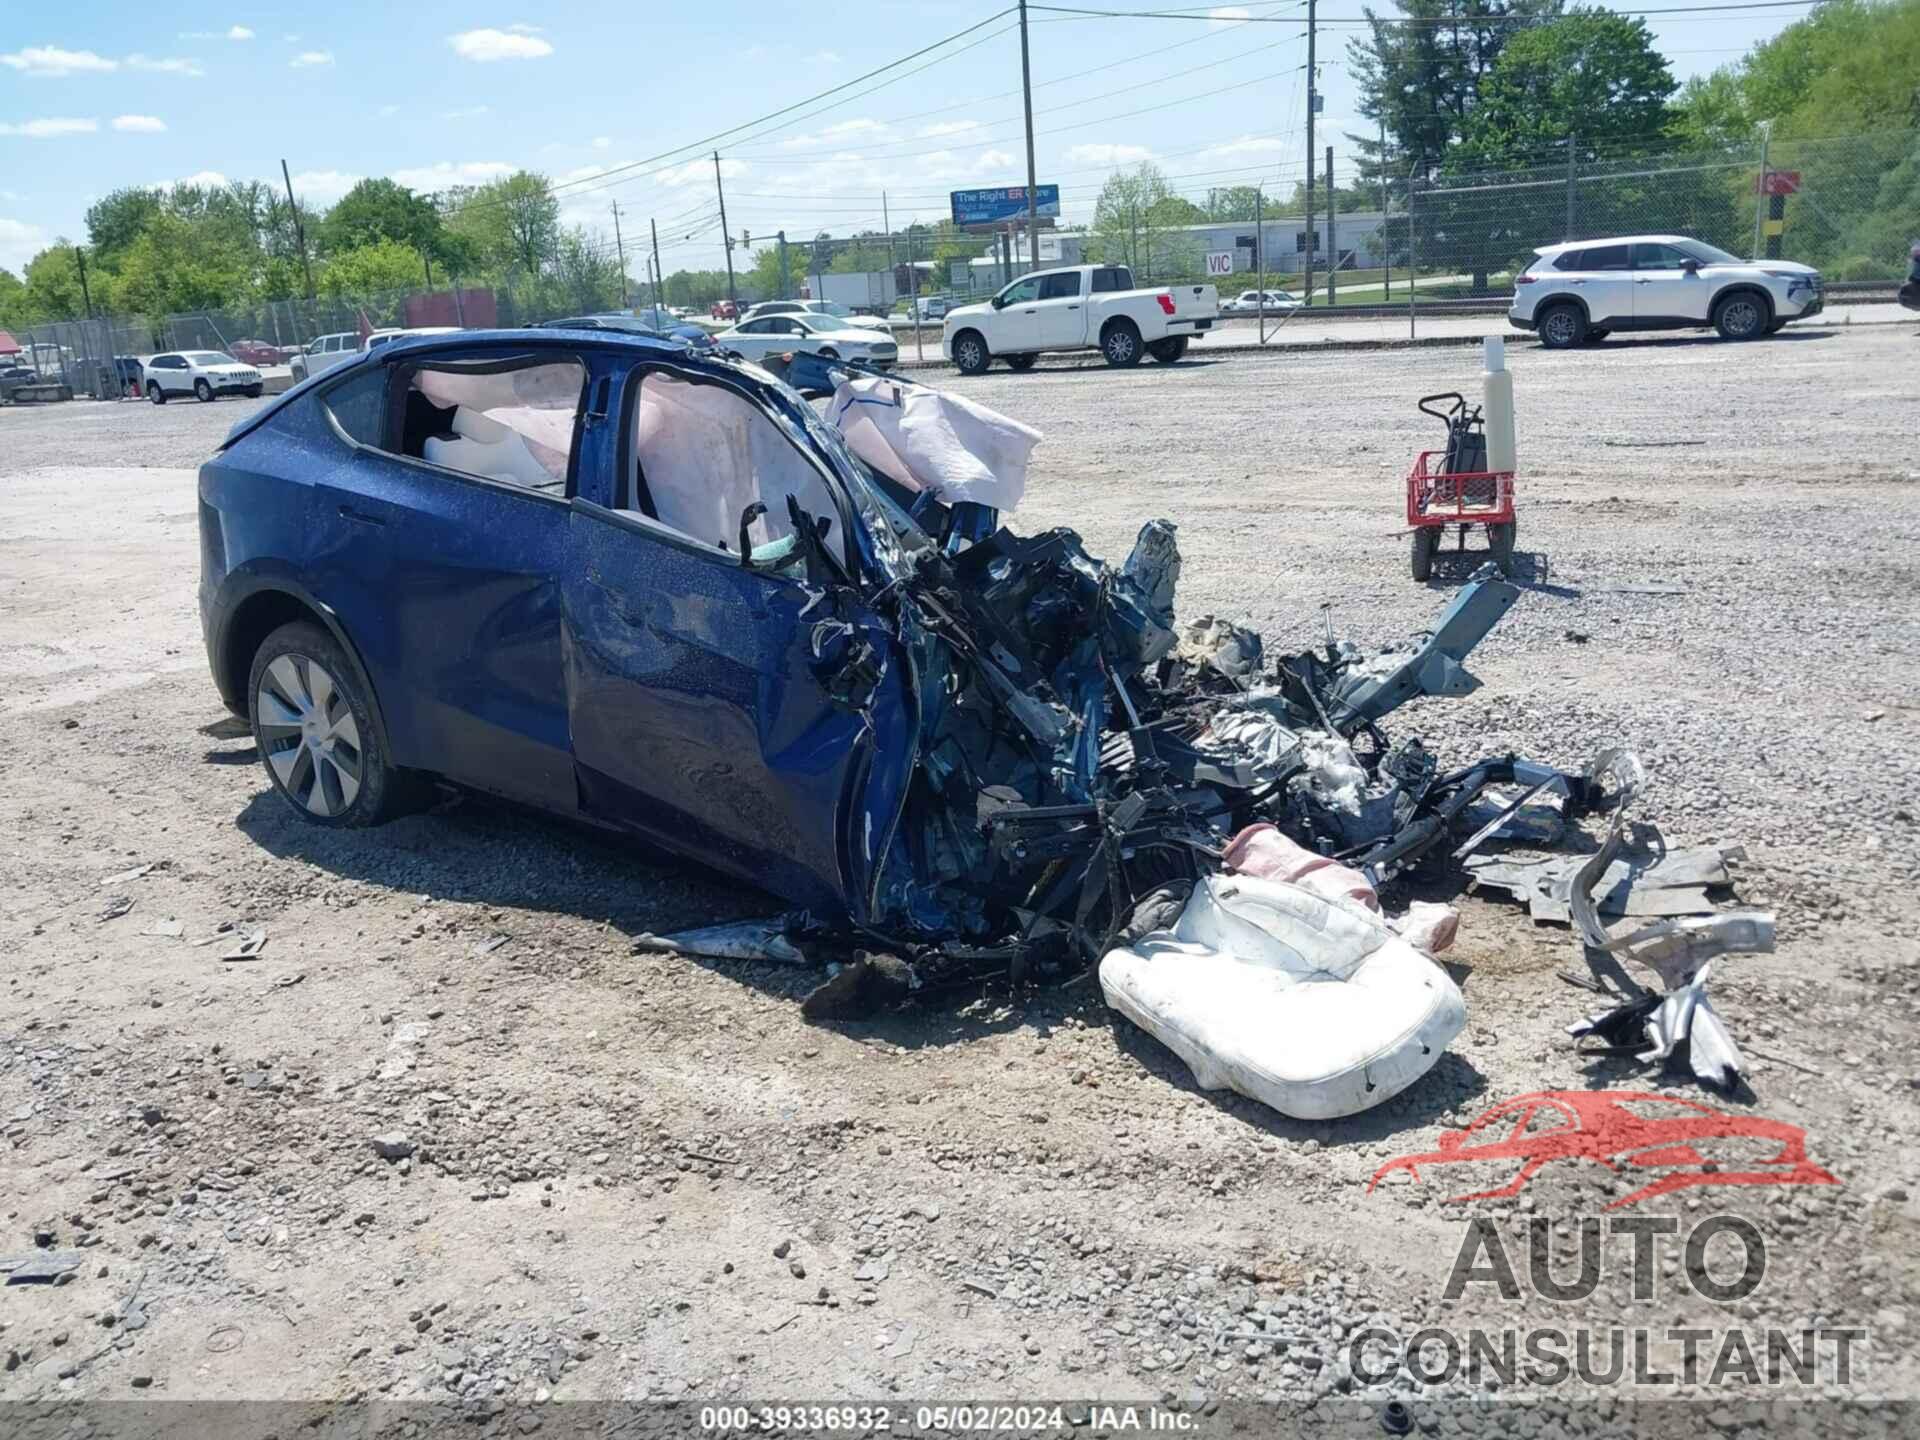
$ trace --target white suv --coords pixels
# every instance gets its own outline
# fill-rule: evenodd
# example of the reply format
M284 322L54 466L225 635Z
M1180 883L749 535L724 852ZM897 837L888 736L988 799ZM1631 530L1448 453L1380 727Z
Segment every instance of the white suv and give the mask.
M147 397L156 405L163 404L170 395L192 394L205 403L222 394L242 394L253 399L263 394L263 380L259 371L222 352L204 351L163 352L146 360L143 367Z
M317 337L289 361L293 380L297 383L353 358L362 348L362 341L358 332L341 332Z
M1746 340L1773 333L1788 322L1818 314L1823 308L1821 277L1811 266L1780 260L1747 261L1687 236L1653 235L1577 242L1541 248L1517 278L1509 318L1516 327L1537 331L1546 348L1568 348L1603 339L1615 330L1657 330L1714 327L1725 340Z

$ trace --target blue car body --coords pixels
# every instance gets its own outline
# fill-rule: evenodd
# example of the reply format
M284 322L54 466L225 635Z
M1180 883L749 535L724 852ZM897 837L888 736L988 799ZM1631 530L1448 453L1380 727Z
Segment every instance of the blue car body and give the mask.
M213 678L227 706L245 715L250 661L267 633L293 619L317 620L354 661L392 764L640 836L837 920L872 921L880 857L890 842L914 757L912 667L870 602L894 580L870 485L840 441L795 393L740 365L667 342L613 334L529 329L400 340L300 384L238 426L199 474L202 621ZM615 486L641 375L653 372L726 387L760 408L821 472L834 504L830 533L847 537L839 574L773 573L664 534L616 508ZM586 376L566 485L550 494L465 475L349 436L332 405L381 405L406 366L452 358L468 364L545 354L582 364ZM367 433L391 439L396 417L366 415ZM875 662L849 680L849 653Z

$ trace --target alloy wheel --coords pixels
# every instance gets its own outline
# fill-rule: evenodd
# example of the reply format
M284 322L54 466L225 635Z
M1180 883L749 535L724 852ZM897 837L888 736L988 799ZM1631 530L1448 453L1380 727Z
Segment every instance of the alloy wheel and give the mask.
M1761 327L1759 308L1756 302L1741 298L1729 302L1725 318L1728 331L1734 335L1745 336L1757 332Z
M1545 323L1547 338L1555 344L1566 345L1571 344L1574 333L1574 321L1571 313L1563 309L1556 309L1547 318Z
M289 797L317 817L336 817L351 807L362 785L364 758L357 722L343 690L325 668L307 656L288 653L275 658L262 673L254 704L268 764Z

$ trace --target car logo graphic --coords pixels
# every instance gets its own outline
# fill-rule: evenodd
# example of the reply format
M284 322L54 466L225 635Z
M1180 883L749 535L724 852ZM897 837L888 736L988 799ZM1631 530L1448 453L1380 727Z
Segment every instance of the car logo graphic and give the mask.
M1518 1161L1519 1169L1509 1182L1497 1188L1449 1197L1450 1203L1517 1195L1541 1168L1558 1160L1592 1161L1620 1174L1662 1171L1646 1185L1604 1207L1611 1210L1693 1186L1756 1185L1801 1186L1841 1184L1829 1171L1807 1159L1804 1129L1764 1117L1731 1114L1697 1102L1642 1091L1549 1091L1520 1096L1489 1109L1464 1130L1444 1132L1435 1151L1395 1158L1374 1172L1368 1193L1389 1173L1403 1169L1418 1181L1421 1167L1470 1162ZM1715 1159L1715 1152L1736 1151L1734 1159Z

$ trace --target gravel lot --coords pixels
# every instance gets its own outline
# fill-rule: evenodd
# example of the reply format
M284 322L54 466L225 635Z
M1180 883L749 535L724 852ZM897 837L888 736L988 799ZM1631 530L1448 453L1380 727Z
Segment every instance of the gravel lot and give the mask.
M1768 1246L1761 1288L1721 1306L1684 1286L1679 1243L1662 1240L1656 1297L1628 1294L1629 1242L1610 1241L1601 1286L1584 1302L1442 1293L1473 1214L1486 1215L1522 1269L1528 1223L1556 1222L1555 1270L1572 1269L1577 1225L1643 1182L1590 1163L1552 1166L1513 1200L1445 1204L1513 1174L1432 1172L1366 1192L1372 1171L1508 1098L1539 1090L1658 1085L1633 1062L1577 1058L1563 1027L1602 1002L1555 976L1584 966L1569 933L1469 898L1452 966L1468 997L1469 1029L1433 1073L1391 1104L1347 1122L1305 1125L1193 1085L1183 1065L1104 1009L1096 987L949 997L871 1024L808 1027L796 1007L815 974L631 953L631 933L768 912L769 901L564 826L468 797L368 834L318 832L285 815L207 678L194 597L198 566L193 468L252 402L0 410L0 956L0 1257L78 1250L66 1281L0 1288L0 1398L439 1399L484 1414L550 1398L912 1401L1120 1396L1199 1412L1198 1429L1263 1426L1240 1401L1335 1407L1407 1392L1423 1425L1452 1431L1472 1382L1355 1377L1345 1336L1366 1325L1758 1326L1866 1326L1864 1374L1812 1394L1916 1397L1916 1010L1920 649L1920 355L1911 326L1791 331L1755 346L1666 338L1569 354L1514 351L1522 465L1519 548L1534 558L1529 593L1475 656L1476 696L1409 707L1389 723L1459 761L1508 748L1567 767L1622 739L1650 765L1643 814L1676 843L1744 842L1743 899L1779 910L1780 951L1719 962L1714 999L1753 1063L1751 1089L1724 1108L1797 1124L1840 1187L1687 1189L1635 1208L1690 1225L1721 1210L1751 1217ZM1441 350L1197 359L1125 372L1061 365L949 383L1045 431L1020 529L1070 524L1116 559L1151 515L1180 523L1183 614L1244 618L1281 651L1338 633L1374 645L1430 622L1470 564L1409 580L1400 475L1440 431L1413 408L1422 393L1477 385L1477 356ZM1631 1419L1560 1389L1551 1408L1501 1411L1521 1434ZM1800 1412L1811 1432L1888 1429L1886 1413L1834 1403ZM1737 1429L1744 1388L1701 1367L1710 1425ZM221 963L220 926L269 933L257 962ZM1710 1100L1677 1075L1666 1092Z

